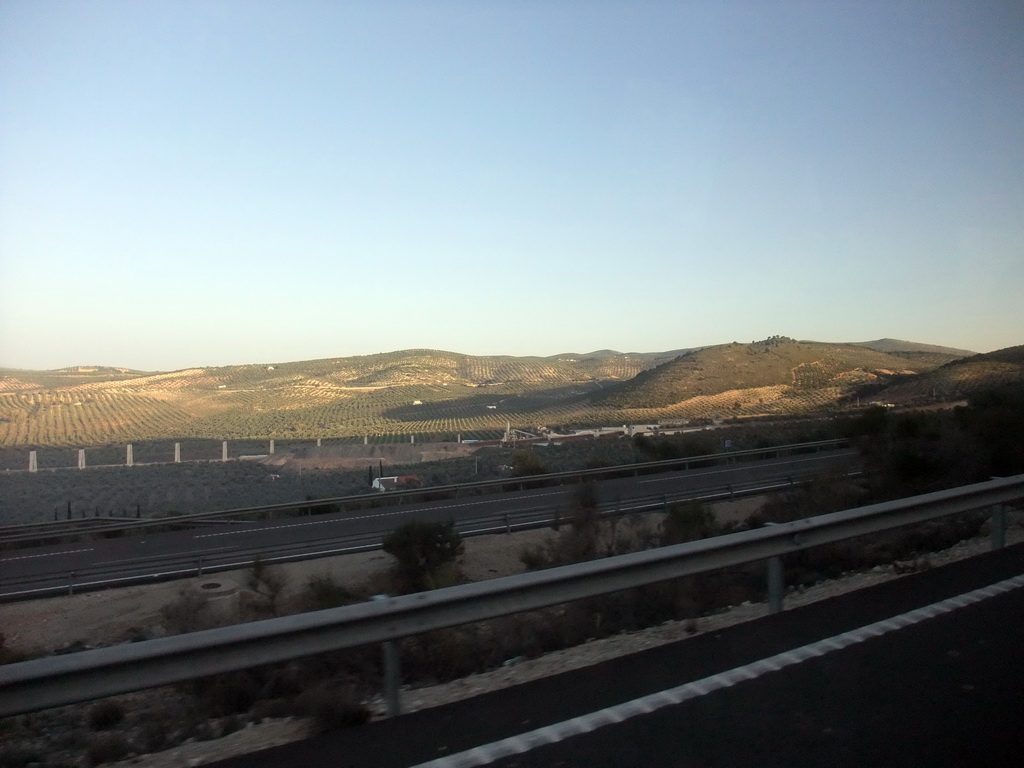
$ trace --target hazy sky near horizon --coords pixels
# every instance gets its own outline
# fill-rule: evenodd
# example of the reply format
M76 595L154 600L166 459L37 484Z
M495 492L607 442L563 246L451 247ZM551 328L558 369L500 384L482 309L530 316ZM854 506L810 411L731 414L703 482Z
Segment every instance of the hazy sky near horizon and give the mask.
M43 368L97 364L152 370L321 358L425 347L474 354L545 355L596 350L655 351L783 335L826 341L862 341L886 336L983 351L1024 343L1024 4L1016 0L831 2L498 2L190 1L165 3L8 0L0 5L0 367Z

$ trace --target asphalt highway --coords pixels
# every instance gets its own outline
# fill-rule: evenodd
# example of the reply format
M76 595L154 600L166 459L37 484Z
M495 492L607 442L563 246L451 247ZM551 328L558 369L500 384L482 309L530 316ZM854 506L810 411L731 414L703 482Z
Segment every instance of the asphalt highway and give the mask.
M1019 765L1019 721L1024 709L1024 546L1016 546L687 640L459 702L215 763L221 768L260 768L284 765L460 768L488 764L503 768L623 766L833 766L837 768L876 766L926 766L930 768ZM682 702L657 707L658 697L677 689L691 692Z
M563 486L394 506L340 513L259 521L207 523L201 527L162 533L143 533L112 539L99 538L62 545L9 550L0 557L0 599L43 594L58 589L84 589L148 579L193 575L215 569L246 567L257 556L269 561L279 558L309 558L377 547L388 533L409 520L452 520L463 535L542 525L570 507L572 488ZM855 451L841 450L609 480L598 483L600 500L624 512L636 507L706 492L779 487L830 468L850 466L856 459Z

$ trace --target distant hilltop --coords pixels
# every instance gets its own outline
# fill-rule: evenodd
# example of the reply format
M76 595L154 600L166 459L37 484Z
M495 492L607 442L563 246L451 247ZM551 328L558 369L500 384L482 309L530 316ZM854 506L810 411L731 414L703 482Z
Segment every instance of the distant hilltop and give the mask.
M177 439L397 439L399 435L420 440L497 439L509 428L570 427L667 421L697 424L758 417L833 414L878 400L903 405L956 401L979 389L1024 379L1024 364L1019 346L981 355L952 348L891 339L841 344L797 340L777 335L759 341L642 353L607 350L546 356L475 356L440 350L419 349L307 361L196 368L157 373L102 366L73 366L54 371L0 370L0 446L76 446Z

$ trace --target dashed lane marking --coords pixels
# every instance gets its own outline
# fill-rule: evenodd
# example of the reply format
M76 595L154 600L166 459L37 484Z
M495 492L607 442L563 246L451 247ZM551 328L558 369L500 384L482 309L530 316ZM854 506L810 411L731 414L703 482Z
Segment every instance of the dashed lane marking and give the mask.
M0 562L10 562L36 558L60 556L93 551L93 548L85 548L87 549L82 549L50 553L18 556L19 557L0 558Z

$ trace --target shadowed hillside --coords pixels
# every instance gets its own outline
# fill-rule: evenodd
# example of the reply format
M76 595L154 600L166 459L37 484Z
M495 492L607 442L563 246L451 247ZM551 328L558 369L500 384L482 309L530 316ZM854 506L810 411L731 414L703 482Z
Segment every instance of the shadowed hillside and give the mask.
M898 354L902 356L927 354L945 357L945 362L978 354L973 351L896 339L884 338L879 340L848 343L853 346L860 346L882 352Z
M948 363L919 377L890 386L884 390L884 398L895 403L907 404L950 401L969 397L979 392L1008 384L1024 381L1024 345L1021 345L963 358Z

